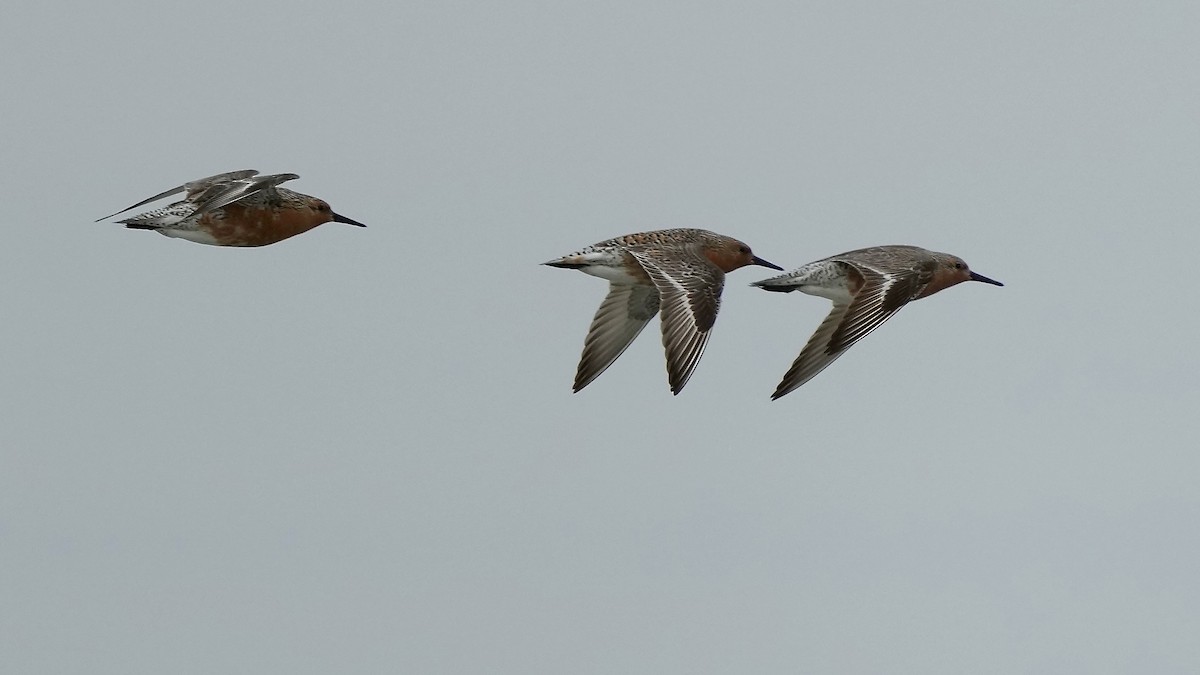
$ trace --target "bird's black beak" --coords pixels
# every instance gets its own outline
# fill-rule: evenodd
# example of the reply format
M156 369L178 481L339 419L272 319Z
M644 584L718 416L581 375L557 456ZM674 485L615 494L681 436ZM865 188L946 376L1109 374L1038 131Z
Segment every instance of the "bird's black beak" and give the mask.
M970 280L977 281L998 286L1004 286L1004 284L1002 283L984 276L976 273L972 271L970 274Z
M783 268L756 256L752 257L752 264L761 266L781 271L783 270Z
M332 214L332 218L333 222L336 222L348 224L360 227L366 227L366 225L349 218L340 215L335 212Z

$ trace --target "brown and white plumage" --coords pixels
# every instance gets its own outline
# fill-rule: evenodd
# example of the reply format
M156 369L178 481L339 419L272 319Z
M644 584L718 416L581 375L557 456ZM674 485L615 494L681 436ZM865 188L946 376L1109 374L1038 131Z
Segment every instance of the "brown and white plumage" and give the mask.
M363 224L333 212L324 200L278 187L281 183L300 178L296 173L260 175L253 169L219 174L191 181L146 199L101 220L182 192L186 193L183 200L117 221L132 229L153 230L165 235L205 244L224 246L259 246L268 245L307 231L326 222L340 222L365 228Z
M813 262L787 273L751 284L767 290L781 292L798 291L827 298L833 302L833 309L810 338L772 395L772 399L777 399L796 389L818 374L857 342L880 326L908 303L962 282L972 280L1002 286L1001 283L974 273L959 257L906 245L891 245L855 250Z
M588 385L616 360L656 314L660 314L669 381L672 392L678 394L692 375L703 353L718 313L725 273L750 264L782 269L755 256L745 244L729 237L698 229L672 229L627 235L597 243L573 254L544 263L550 266L579 270L611 281L609 292L595 315L587 336L573 387L576 392Z

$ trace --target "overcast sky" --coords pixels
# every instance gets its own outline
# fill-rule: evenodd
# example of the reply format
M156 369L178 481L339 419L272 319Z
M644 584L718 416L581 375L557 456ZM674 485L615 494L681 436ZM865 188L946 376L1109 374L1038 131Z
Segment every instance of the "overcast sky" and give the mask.
M1200 670L1200 322L1190 274L1200 242L1200 5L1185 2L803 3L308 2L69 2L7 4L0 11L0 193L8 210L0 262L0 671L7 673L830 673L1195 672ZM904 243L957 254L1005 288L966 283L909 306L801 389L774 403L768 396L827 311L826 299L749 288L772 271L753 267L730 273L713 339L683 394L670 396L656 324L582 394L570 390L587 325L606 290L602 280L537 264L617 234L683 225L732 234L785 268L862 246ZM219 249L92 220L185 180L241 168L301 174L289 187L324 199L368 229L332 224L265 249Z

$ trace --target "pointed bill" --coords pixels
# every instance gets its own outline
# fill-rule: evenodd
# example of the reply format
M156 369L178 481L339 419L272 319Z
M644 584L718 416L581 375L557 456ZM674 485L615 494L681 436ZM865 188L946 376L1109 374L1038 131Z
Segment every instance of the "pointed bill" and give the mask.
M342 223L365 228L365 224L359 222L334 212L332 215L332 221L335 222Z
M781 271L785 268L769 262L757 256L752 256L752 264L765 267L776 270Z
M1000 286L1004 286L1004 284L998 281L989 278L979 274L971 270L970 275L971 280L985 283Z

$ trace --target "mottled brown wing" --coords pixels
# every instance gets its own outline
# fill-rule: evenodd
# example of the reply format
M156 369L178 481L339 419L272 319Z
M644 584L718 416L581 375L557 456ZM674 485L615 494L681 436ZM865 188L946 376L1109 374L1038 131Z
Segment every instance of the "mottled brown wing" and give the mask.
M864 266L838 261L847 266L848 272L860 280L859 290L846 302L835 302L833 308L810 338L772 395L772 399L777 399L798 388L821 372L853 345L881 325L918 294L932 276L932 272L925 274L923 268L888 274Z
M703 353L718 313L725 275L697 250L683 249L645 249L629 251L650 276L658 290L661 306L662 329L670 386L674 395L679 393L693 373Z
M271 191L281 183L300 178L297 174L287 173L281 174L267 175L221 183L214 184L194 194L189 191L189 201L196 203L196 215L198 216L262 192Z
M659 310L659 296L655 287L647 285L612 283L606 297L597 311L589 329L575 379L573 390L578 392L592 382L621 355Z
M187 191L185 199L189 201L194 201L197 195L215 185L224 184L248 178L257 174L257 170L240 170L215 175L195 180L173 188L141 201L131 206L97 220L96 222L145 205L163 198Z
M900 272L882 273L878 270L860 265L853 265L854 269L862 276L865 282L846 309L841 321L831 335L826 348L826 352L842 352L874 330L901 308L916 297L932 278L933 268L924 266Z
M200 194L215 186L226 185L238 181L244 181L259 174L257 170L239 170L224 173L188 182L183 186L187 191L186 200L194 202Z

